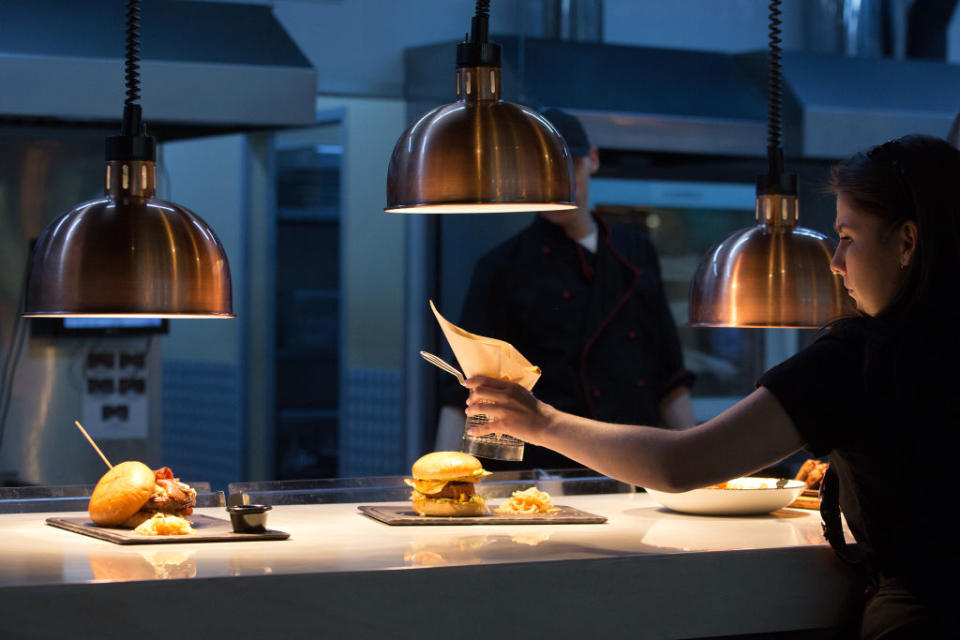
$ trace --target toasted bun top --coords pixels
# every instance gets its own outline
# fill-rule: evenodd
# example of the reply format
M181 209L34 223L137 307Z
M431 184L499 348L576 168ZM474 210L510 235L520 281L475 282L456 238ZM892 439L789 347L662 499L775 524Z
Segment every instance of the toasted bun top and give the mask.
M104 526L115 526L124 522L138 511L152 495L156 484L154 471L144 464L136 461L126 461L113 466L100 480L92 493L89 504L89 514L94 523Z
M438 451L424 455L413 464L412 474L415 479L450 480L452 479L482 475L484 471L479 460L473 456L465 453L454 451Z

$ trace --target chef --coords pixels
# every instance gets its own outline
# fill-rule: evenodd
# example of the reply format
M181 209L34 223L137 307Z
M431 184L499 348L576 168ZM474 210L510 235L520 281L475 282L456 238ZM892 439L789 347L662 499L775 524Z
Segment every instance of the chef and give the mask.
M588 209L589 179L599 168L598 149L590 144L584 128L574 116L552 108L542 113L564 137L573 157L578 207L572 210L538 213L532 224L483 256L475 266L459 326L471 332L507 341L544 372L535 389L537 397L563 411L607 422L655 425L678 429L694 425L694 419L689 389L695 376L684 368L680 344L661 281L657 254L646 233L635 227L609 223ZM459 449L463 432L466 391L452 384L443 390L436 449ZM491 462L485 466L495 469L578 467L578 463L547 449L527 445L522 462Z

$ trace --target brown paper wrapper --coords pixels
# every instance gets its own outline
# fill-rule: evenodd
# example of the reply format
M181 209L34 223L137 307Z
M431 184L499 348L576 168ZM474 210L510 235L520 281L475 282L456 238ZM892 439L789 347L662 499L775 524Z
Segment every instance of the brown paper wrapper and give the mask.
M431 300L430 306L464 374L468 378L477 375L482 375L511 381L531 390L541 375L540 368L532 364L510 344L504 341L470 333L446 320L438 311Z

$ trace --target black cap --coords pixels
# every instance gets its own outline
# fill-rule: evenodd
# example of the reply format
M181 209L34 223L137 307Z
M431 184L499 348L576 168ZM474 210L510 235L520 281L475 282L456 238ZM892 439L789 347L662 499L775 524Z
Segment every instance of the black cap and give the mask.
M459 43L457 46L457 68L485 66L501 68L501 49L499 44L493 43Z
M106 141L106 161L156 161L156 140L151 136L147 135L145 126L142 120L142 111L139 104L125 105L120 135L108 137Z
M792 174L781 173L779 174L761 174L757 176L756 183L756 194L761 195L775 194L784 195L791 195L796 196L798 192L797 187L797 174Z
M784 172L783 150L777 145L768 145L768 172L757 176L756 187L756 195L769 195L776 194L788 196L797 196L797 176L793 174L788 174Z
M106 138L106 161L156 161L156 143L155 138L146 135L134 136L119 135Z
M465 37L465 41L457 45L457 68L485 66L501 68L501 49L499 45L488 41L489 21L489 0L484 7L478 2L476 15L472 18L470 35Z
M588 155L591 147L587 134L578 118L556 108L550 108L541 112L542 116L548 120L563 137L573 157L582 157Z

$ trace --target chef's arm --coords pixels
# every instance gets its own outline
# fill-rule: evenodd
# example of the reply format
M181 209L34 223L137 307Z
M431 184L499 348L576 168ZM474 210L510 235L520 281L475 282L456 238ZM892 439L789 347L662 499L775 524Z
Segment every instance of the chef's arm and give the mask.
M672 429L684 429L694 426L695 421L690 389L684 385L678 385L669 391L660 401L658 405L658 412L660 419L660 424L664 427Z
M438 428L435 443L435 451L459 451L461 447L466 416L462 407L448 406L442 406L440 412L438 422Z

